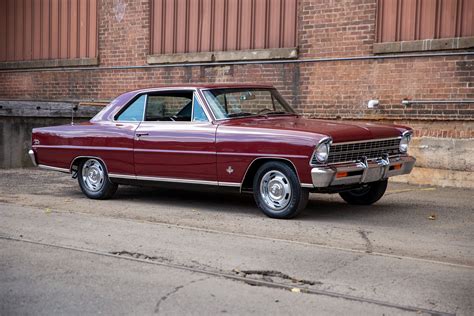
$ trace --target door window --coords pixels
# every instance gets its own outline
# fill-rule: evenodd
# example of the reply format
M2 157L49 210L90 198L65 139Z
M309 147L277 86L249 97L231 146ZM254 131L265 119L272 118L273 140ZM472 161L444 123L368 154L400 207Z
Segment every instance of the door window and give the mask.
M194 95L193 91L177 91L173 92L164 92L148 95L145 113L145 121L177 121L181 122L202 121L208 121L208 120L202 107L198 100Z
M174 93L170 92L164 92L164 93L149 95L148 97L145 115L145 121L191 121L193 92L178 92Z
M143 117L144 108L146 97L146 95L142 95L131 104L121 113L120 113L116 119L118 121L135 121L139 122L142 121Z

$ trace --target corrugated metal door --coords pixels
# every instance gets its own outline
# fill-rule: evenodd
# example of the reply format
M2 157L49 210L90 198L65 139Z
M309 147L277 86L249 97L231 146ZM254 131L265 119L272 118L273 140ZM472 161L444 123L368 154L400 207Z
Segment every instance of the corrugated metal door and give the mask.
M158 54L239 50L290 47L296 47L297 0L176 0L152 0L151 41L151 53Z
M474 36L474 0L377 0L377 42L388 42L417 40Z
M97 57L97 0L0 0L0 61L21 61L47 59L68 59Z

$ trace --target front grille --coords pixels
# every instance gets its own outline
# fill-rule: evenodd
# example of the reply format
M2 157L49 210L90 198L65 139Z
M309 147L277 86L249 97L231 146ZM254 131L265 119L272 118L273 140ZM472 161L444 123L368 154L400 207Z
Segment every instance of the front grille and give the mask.
M361 142L341 144L331 144L327 164L358 161L364 156L368 159L373 159L380 158L385 154L391 156L400 154L399 148L400 138L394 139L377 140ZM314 156L311 163L317 164L316 158Z

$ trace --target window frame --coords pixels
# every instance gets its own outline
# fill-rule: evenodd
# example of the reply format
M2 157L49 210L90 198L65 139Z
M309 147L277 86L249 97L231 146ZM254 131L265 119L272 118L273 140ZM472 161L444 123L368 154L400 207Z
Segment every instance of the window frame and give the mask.
M180 88L176 89L164 89L148 90L137 94L132 98L115 113L112 117L112 123L140 123L144 122L151 123L155 122L160 123L201 123L205 124L214 122L215 118L212 112L208 107L205 99L201 96L200 89L194 88ZM186 91L192 92L193 96L192 101L192 106L191 121L145 121L145 117L148 100L148 95L157 93L155 94L170 92L184 92ZM145 104L141 121L118 121L117 118L129 107L139 98L143 95L145 95ZM192 120L194 111L194 101L196 97L198 101L205 114L207 121L196 121Z
M148 100L148 95L147 93L143 93L137 95L133 98L125 105L113 116L113 120L111 120L115 123L140 123L144 121L146 105ZM118 120L119 116L121 115L141 97L143 97L141 96L145 95L144 105L143 109L142 118L140 121L122 121Z
M274 103L273 97L284 107L287 107L291 112L287 114L289 114L298 116L299 114L285 99L279 92L276 88L262 88L258 87L252 88L240 88L207 88L201 89L202 96L206 103L208 102L204 92L208 91L217 90L227 90L225 89L234 90L245 90L247 89L252 90L256 90L269 91L272 97L272 103ZM261 116L262 115L256 114L243 117L232 117L218 118L210 105L208 105L209 109L214 117L214 121L219 121L232 120L242 118L248 118Z

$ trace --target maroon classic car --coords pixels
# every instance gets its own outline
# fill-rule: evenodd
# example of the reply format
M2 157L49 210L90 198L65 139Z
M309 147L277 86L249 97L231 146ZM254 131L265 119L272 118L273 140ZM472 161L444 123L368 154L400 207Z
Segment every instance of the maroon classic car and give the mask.
M378 201L385 193L388 177L410 173L416 160L407 154L412 129L401 126L389 126L366 123L351 123L306 119L297 114L271 85L238 85L222 84L161 87L128 92L119 96L87 123L33 129L32 148L29 152L34 164L43 168L70 173L76 178L83 193L91 199L107 199L114 194L119 184L144 185L162 184L212 186L219 188L232 188L241 192L253 192L257 206L268 216L276 218L292 218L307 205L309 192L324 193L338 193L347 203L368 205Z

